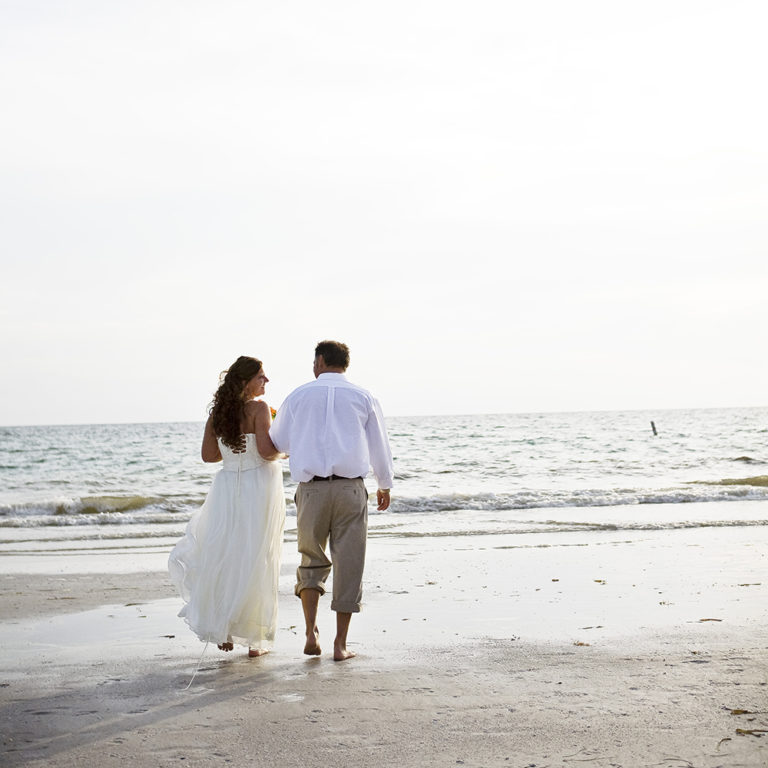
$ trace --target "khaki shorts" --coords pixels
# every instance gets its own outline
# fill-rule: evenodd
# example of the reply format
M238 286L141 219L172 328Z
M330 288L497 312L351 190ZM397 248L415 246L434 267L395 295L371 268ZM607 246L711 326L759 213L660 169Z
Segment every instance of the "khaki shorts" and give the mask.
M361 611L362 586L367 534L367 492L362 478L348 479L318 480L300 483L296 492L298 549L301 555L301 562L297 570L296 596L309 587L325 594L325 582L333 567L333 597L331 609L345 614ZM325 548L330 541L330 560L326 555Z

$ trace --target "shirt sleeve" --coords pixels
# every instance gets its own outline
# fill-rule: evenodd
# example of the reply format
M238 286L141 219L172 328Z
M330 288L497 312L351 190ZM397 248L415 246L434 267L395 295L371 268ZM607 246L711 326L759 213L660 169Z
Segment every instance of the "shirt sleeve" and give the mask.
M379 488L384 489L391 489L394 477L394 468L392 455L381 408L378 402L374 397L372 407L365 429L368 444L371 466Z

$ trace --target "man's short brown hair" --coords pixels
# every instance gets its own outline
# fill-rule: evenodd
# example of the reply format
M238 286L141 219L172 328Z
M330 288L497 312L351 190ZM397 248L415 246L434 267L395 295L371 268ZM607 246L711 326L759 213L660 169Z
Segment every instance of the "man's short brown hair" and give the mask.
M315 349L315 357L322 356L327 367L340 368L345 371L348 368L350 360L350 353L347 345L340 342L330 340L326 340L318 343Z

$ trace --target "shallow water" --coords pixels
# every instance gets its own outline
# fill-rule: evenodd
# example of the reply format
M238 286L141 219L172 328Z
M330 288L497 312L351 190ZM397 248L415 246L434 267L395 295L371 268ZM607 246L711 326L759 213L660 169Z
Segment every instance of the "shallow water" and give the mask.
M748 527L768 525L765 502L768 498L768 408L736 409L449 416L388 419L396 472L392 506L386 514L371 510L371 535L396 537L615 530L641 530L705 526ZM0 427L0 554L35 552L163 548L180 536L191 513L201 504L217 466L204 464L198 456L203 423ZM284 461L284 477L289 516L286 537L294 536L293 484ZM368 489L375 491L375 480L367 478Z

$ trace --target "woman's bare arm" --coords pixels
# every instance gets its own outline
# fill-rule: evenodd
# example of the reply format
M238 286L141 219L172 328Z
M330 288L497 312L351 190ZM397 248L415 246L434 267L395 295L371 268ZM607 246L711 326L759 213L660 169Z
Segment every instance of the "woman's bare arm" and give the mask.
M246 405L246 416L251 423L256 437L256 445L260 456L266 460L275 460L282 457L282 454L276 449L269 436L269 431L272 421L271 413L269 408L265 401L256 400L251 402Z
M201 456L203 461L207 463L213 463L221 461L222 457L213 427L212 417L210 415L207 421L205 427L201 450Z

